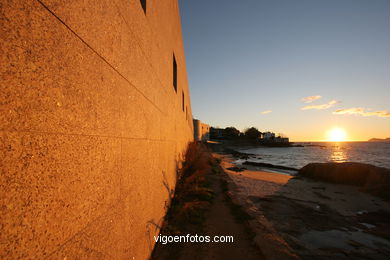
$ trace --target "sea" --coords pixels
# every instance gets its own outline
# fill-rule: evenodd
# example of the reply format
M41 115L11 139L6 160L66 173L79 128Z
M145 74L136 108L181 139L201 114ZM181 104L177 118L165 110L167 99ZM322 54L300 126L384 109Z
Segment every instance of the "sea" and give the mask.
M302 146L304 147L258 147L235 149L241 152L253 154L257 155L249 160L252 161L290 167L299 169L308 164L308 163L321 162L356 162L365 163L381 167L390 168L390 142L314 142L295 142L294 145Z

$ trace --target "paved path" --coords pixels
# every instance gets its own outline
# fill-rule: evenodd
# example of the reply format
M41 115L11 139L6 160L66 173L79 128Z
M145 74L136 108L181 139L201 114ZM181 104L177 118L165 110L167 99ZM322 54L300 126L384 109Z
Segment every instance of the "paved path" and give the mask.
M235 242L231 243L213 243L191 244L187 244L183 250L180 259L184 260L193 259L213 259L217 260L236 259L264 259L259 250L260 249L255 248L245 226L241 223L237 223L231 212L230 207L222 190L220 178L223 178L218 174L217 174L210 177L210 182L215 194L214 200L206 219L204 230L202 235L207 235L212 236L216 235L221 236L233 236Z

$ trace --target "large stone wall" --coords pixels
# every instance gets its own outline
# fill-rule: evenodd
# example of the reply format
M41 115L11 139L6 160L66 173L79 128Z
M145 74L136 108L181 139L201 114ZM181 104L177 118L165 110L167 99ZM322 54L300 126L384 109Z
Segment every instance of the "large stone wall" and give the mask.
M96 259L148 259L154 244L153 236L158 234L158 226L164 216L170 193L175 184L177 170L189 141L193 140L192 114L187 83L185 61L177 0L147 1L146 15L139 0L115 0L107 1L85 0L2 0L0 4L0 83L1 171L0 188L1 232L0 258L63 259L85 258ZM177 92L173 86L173 54L177 64Z

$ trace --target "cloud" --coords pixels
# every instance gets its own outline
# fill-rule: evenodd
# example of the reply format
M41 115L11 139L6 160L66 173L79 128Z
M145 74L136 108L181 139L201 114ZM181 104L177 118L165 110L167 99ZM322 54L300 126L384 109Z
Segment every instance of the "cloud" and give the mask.
M339 101L333 100L331 100L331 101L325 104L317 105L312 105L306 106L301 108L301 110L305 110L316 109L318 110L327 109L334 106L335 104L339 103Z
M365 109L363 108L349 108L347 109L339 109L333 112L333 114L342 115L359 115L367 117L368 116L386 117L390 117L390 112L386 111L365 111Z
M261 114L268 114L272 112L272 110L268 110L261 112Z
M304 103L310 103L323 97L318 95L316 96L311 96L305 97L301 99Z

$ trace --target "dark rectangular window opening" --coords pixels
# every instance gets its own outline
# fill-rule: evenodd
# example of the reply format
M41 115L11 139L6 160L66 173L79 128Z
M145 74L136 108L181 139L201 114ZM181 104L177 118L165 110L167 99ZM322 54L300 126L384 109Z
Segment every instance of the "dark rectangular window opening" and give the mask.
M174 53L173 56L173 85L176 92L177 92L177 65Z
M184 92L182 92L182 107L183 113L185 111L185 107L184 96Z
M141 5L145 14L146 14L146 0L140 0Z

